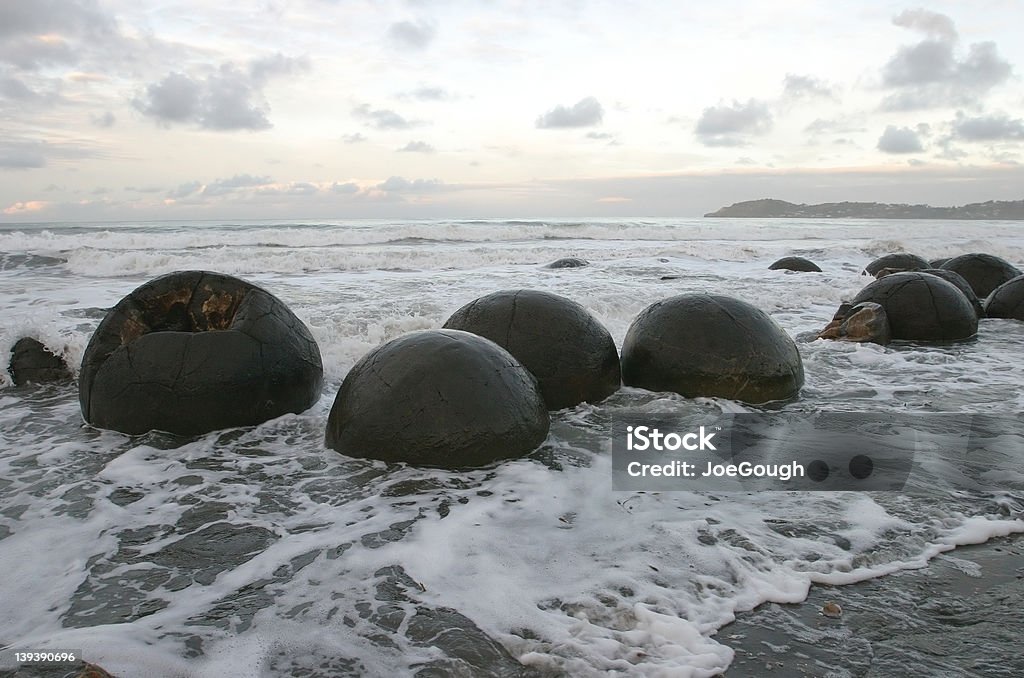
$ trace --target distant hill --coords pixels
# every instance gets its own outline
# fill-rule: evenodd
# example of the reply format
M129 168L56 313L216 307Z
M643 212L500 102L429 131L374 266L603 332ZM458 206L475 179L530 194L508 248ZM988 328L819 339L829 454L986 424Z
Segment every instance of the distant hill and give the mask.
M921 205L849 202L814 204L796 204L774 199L761 199L737 203L704 215L705 217L764 218L868 218L899 219L1024 220L1024 200L1012 201L991 201L955 207L936 207Z

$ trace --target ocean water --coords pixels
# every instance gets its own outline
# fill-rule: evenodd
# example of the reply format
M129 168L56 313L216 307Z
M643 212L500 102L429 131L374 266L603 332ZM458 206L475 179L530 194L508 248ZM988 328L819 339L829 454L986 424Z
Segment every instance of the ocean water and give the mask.
M986 318L975 341L946 346L866 345L811 340L839 305L870 280L859 273L867 262L884 253L906 250L931 258L979 250L1024 264L1024 235L1018 222L661 219L564 221L419 221L65 224L0 226L0 356L29 334L64 352L76 369L92 332L107 309L136 286L164 272L199 268L237 275L269 289L303 318L320 345L327 377L321 400L308 412L188 440L158 433L132 437L83 425L75 385L16 388L0 370L0 647L77 649L118 676L591 675L713 676L727 669L735 652L717 630L762 602L801 602L813 583L845 584L917 566L955 546L1024 530L1024 474L1008 472L988 489L945 486L923 474L915 492L613 493L607 418L618 412L743 412L757 409L734 402L624 389L604 402L554 413L549 437L535 455L491 468L457 473L347 458L323 447L324 421L343 377L364 352L408 331L439 327L453 311L479 295L522 286L555 292L584 304L620 343L633 317L649 304L670 295L703 290L739 297L765 310L798 341L808 380L799 398L782 407L793 411L938 412L1018 416L1024 407L1024 323ZM788 254L807 256L825 269L820 275L767 271L768 263ZM586 268L550 270L543 265L566 255L588 259ZM1020 435L1008 434L998 443L1009 460L1024 449Z

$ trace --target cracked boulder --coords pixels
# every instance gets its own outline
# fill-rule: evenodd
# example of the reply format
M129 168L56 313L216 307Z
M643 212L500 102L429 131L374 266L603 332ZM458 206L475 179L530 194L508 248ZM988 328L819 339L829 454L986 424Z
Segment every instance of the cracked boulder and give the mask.
M459 308L445 323L444 328L466 331L489 339L508 351L534 375L549 410L557 410L574 406L580 403L602 401L620 388L620 364L617 350L609 331L581 305L569 299L547 292L525 289L494 292Z
M56 353L34 338L24 337L16 342L12 348L9 366L9 371L14 384L19 386L30 383L38 384L45 383L71 381L72 375L64 358Z
M454 469L481 466L505 459L521 457L535 450L547 436L549 425L548 412L533 375L509 353L492 341L467 332L446 329L411 332L386 343L361 358L344 379L328 418L325 445L348 456Z
M1022 274L1020 270L1002 258L992 255L980 253L971 253L954 257L943 264L941 268L953 271L962 276L970 285L979 299L986 299L991 292L1004 283Z
M967 339L975 335L978 327L978 318L968 299L956 286L937 276L918 272L903 272L886 276L868 285L858 293L851 303L855 306L863 302L872 302L880 305L886 312L893 340L922 341L951 341Z
M284 414L303 412L319 399L324 374L318 346L306 326L279 299L259 287L233 277L205 271L183 271L161 276L135 289L108 312L93 335L84 355L79 384L80 405L86 421L98 427L136 435L155 429L182 435L197 435L224 428L255 425Z
M842 305L830 323L819 334L817 338L855 342L868 342L883 345L888 344L891 340L891 331L885 311L880 305L872 302L863 302L854 306L847 304Z
M976 314L980 318L986 317L982 302L977 297L969 282L960 275L954 271L941 268L931 268L922 270L919 272L937 276L949 282L962 292L971 304Z
M783 270L797 272L822 272L819 266L805 258L797 256L788 256L777 260L770 265L768 270Z
M687 397L719 397L751 403L760 403L791 398L797 395L804 382L804 372L800 355L794 342L765 312L745 302L726 296L699 293L679 295L655 303L639 314L628 330L622 347L622 371L624 384L654 391L671 391Z
M884 269L891 269L894 271L914 271L922 269L930 268L929 262L921 257L913 254L905 253L891 253L878 258L868 264L864 269L864 273L877 277L879 273Z
M1020 320L1024 322L1024 275L1020 275L997 287L985 301L985 310L988 317Z

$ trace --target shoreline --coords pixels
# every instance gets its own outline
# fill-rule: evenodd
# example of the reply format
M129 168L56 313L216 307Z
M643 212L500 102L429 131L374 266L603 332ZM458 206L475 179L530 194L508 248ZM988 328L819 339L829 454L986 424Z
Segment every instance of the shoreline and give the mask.
M715 638L735 650L735 659L723 676L733 678L768 675L821 677L916 676L1024 676L1024 655L1017 651L1024 627L1024 534L1018 533L956 548L933 557L925 568L903 571L853 584L839 585L813 584L805 601L797 604L768 603L738 615L735 621L719 629ZM840 617L824 616L822 607L832 601L843 609Z

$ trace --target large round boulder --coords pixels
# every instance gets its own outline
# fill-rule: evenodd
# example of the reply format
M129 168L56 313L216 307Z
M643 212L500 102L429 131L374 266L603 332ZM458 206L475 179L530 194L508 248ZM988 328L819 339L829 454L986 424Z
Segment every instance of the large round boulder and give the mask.
M870 275L875 276L884 269L889 269L895 271L913 271L928 268L930 267L928 261L917 255L906 253L892 253L880 257L871 262L865 267L864 272Z
M962 292L971 304L979 318L985 317L982 301L978 299L971 286L962 276L955 272L950 270L939 268L930 268L922 270L919 272L937 276L949 282Z
M546 438L549 426L548 412L534 378L512 355L490 340L458 330L422 330L403 335L371 351L355 364L342 383L328 418L325 440L326 446L349 456L434 467L455 468L474 467L529 454Z
M858 293L851 303L872 302L882 306L888 319L893 339L912 341L942 341L967 339L977 334L978 318L966 296L951 283L936 276L917 272L903 272L889 275L868 285Z
M769 270L784 270L798 272L823 272L816 264L805 258L797 256L786 256L774 262L769 266Z
M63 357L52 351L37 339L29 337L23 337L16 342L12 348L9 370L12 379L15 385L35 384L70 381L72 375Z
M941 257L939 258L932 259L928 262L931 269L938 269L940 268L951 259L948 257Z
M765 313L748 303L727 296L707 294L684 294L657 302L640 313L630 326L622 346L622 371L624 384L654 391L672 391L687 397L712 396L757 403L790 398L796 395L805 381L802 362L794 340Z
M79 382L80 403L85 420L95 426L131 434L160 430L182 435L196 435L223 428L254 425L282 415L304 411L319 399L324 374L319 349L308 329L279 299L261 288L237 278L205 271L182 271L156 278L134 290L107 313L86 347Z
M1010 280L997 287L985 301L985 310L988 317L1020 320L1024 321L1024 274Z
M508 351L532 373L537 380L548 409L556 410L574 406L582 402L598 402L615 392L620 387L620 362L614 341L605 327L579 303L552 293L526 289L495 292L475 300L456 311L444 324L444 328L470 332L489 339Z
M970 285L979 299L985 299L997 287L1013 278L1022 274L1020 270L1000 257L982 253L971 253L954 257L943 264L941 268L953 271L962 276Z

